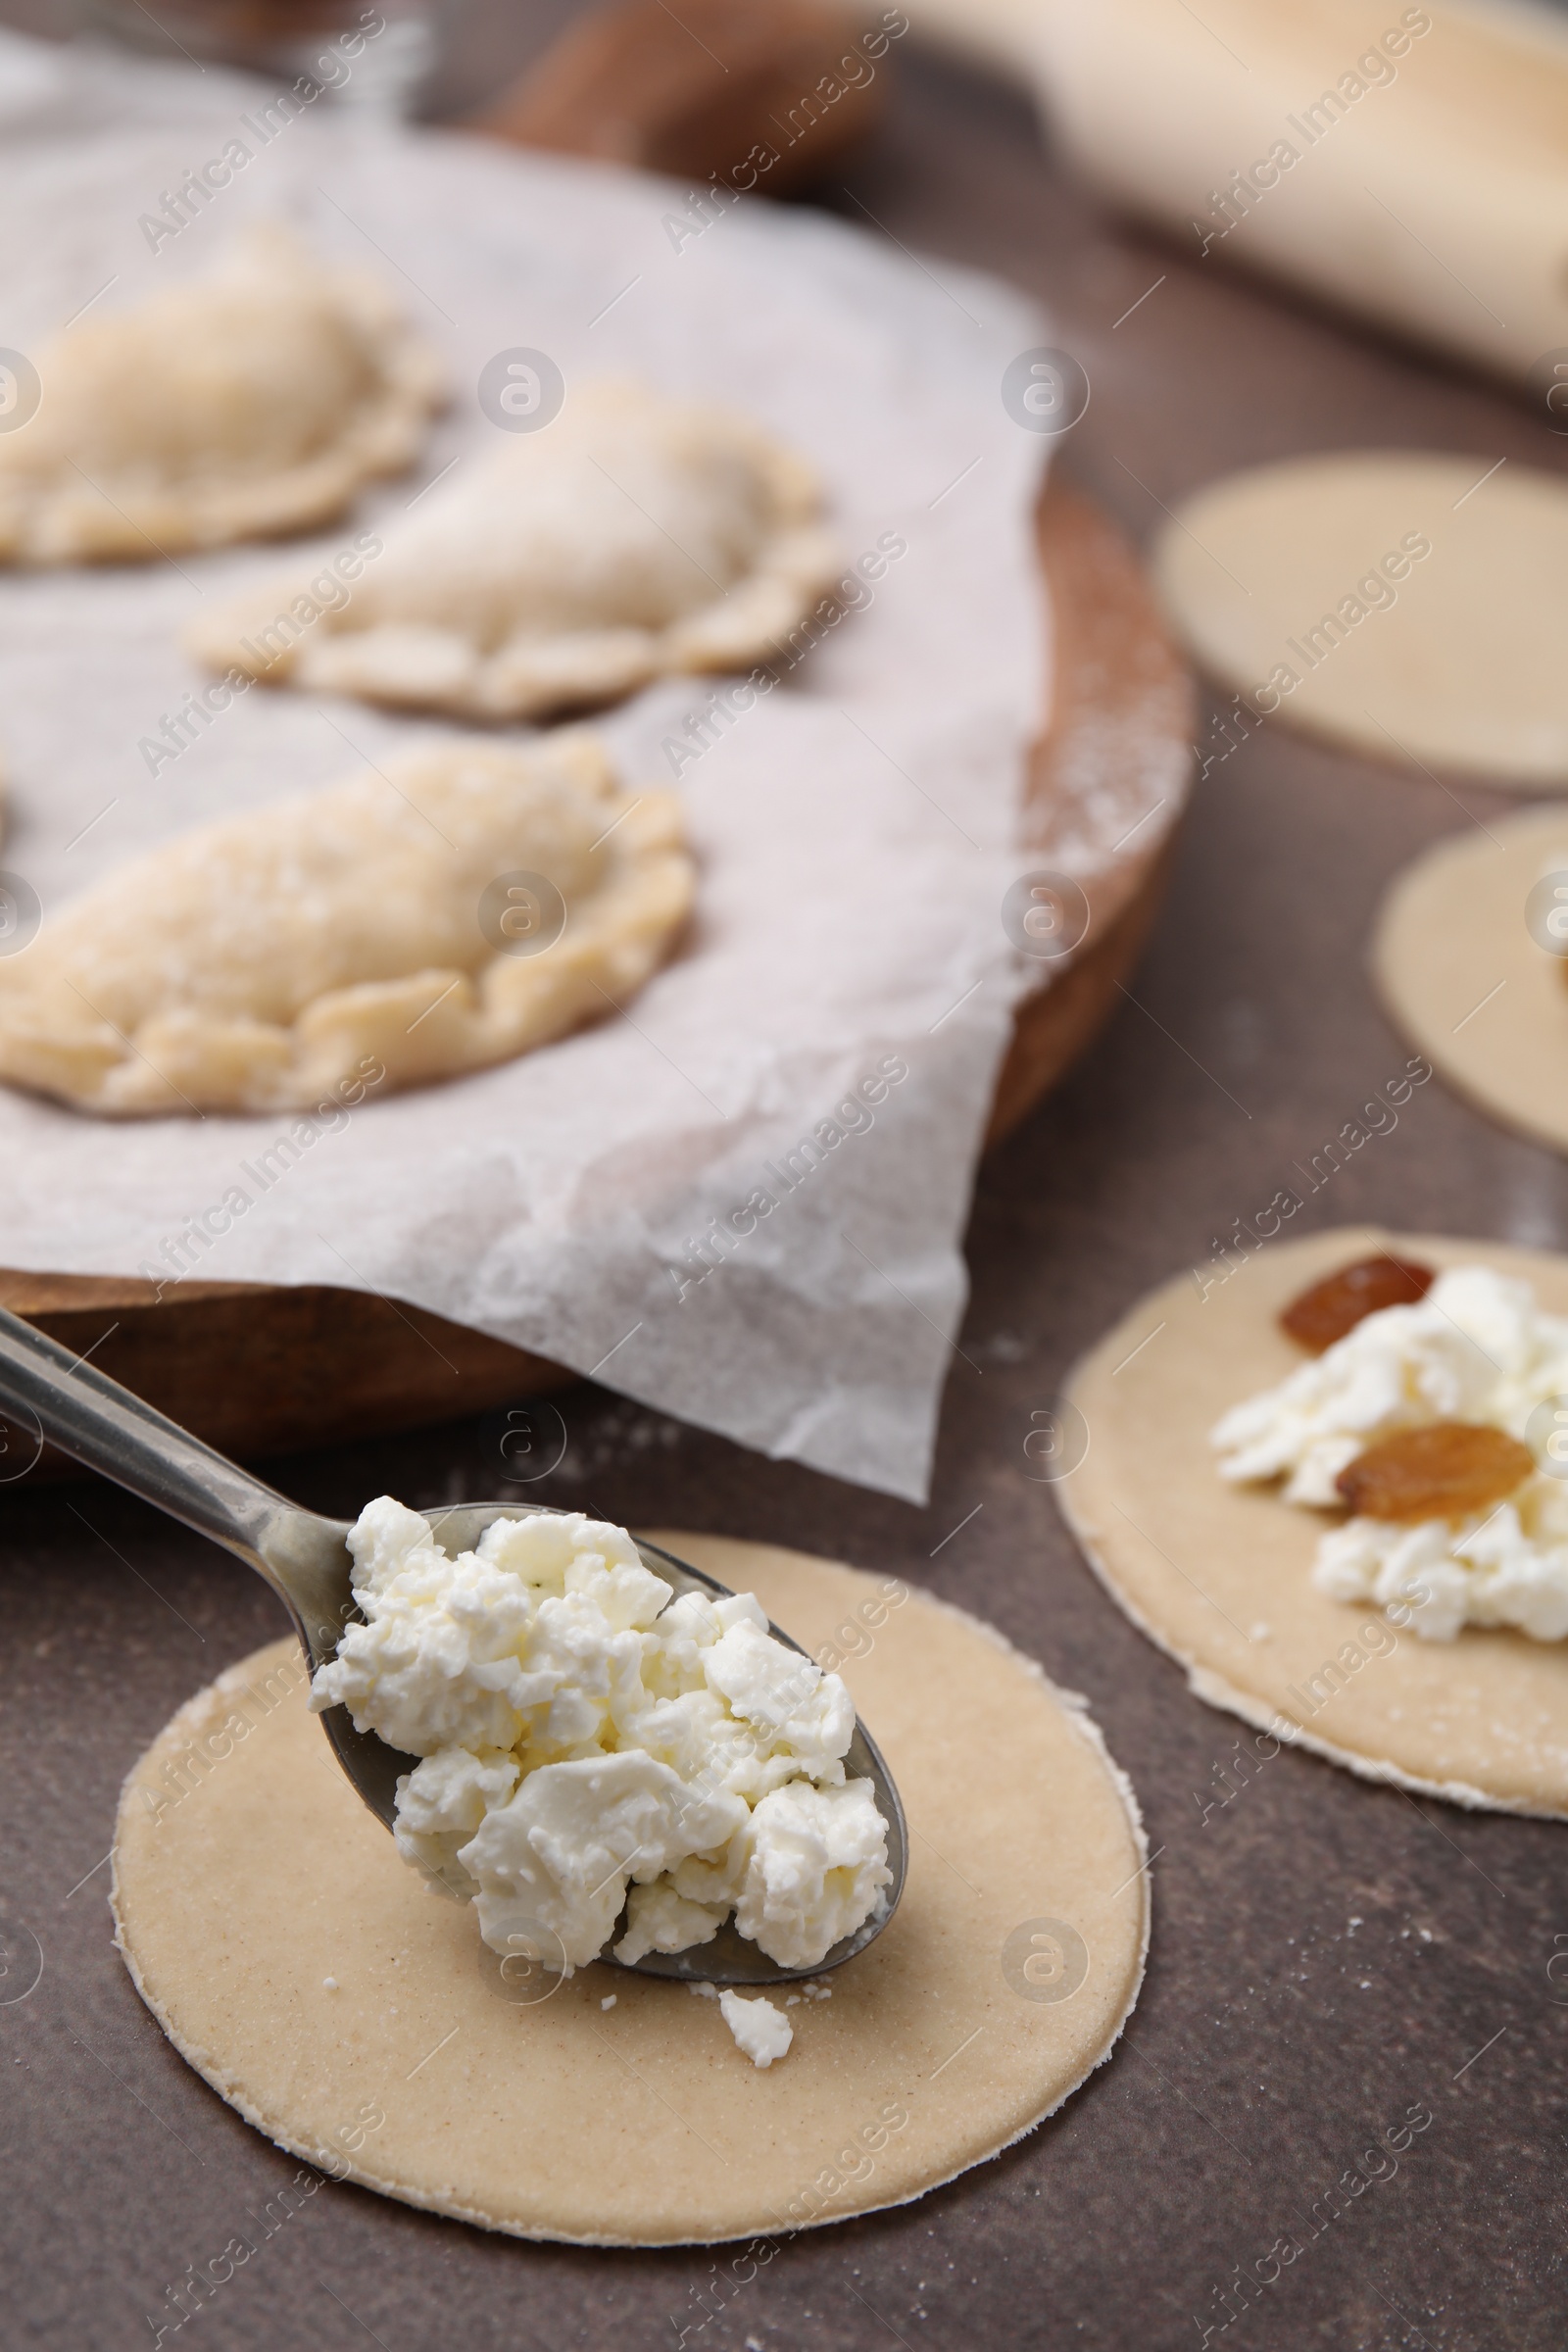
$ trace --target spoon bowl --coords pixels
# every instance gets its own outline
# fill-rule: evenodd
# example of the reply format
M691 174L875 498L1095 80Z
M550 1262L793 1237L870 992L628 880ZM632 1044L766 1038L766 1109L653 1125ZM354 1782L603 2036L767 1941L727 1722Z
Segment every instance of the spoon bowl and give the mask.
M304 1510L22 1319L0 1308L0 1410L45 1441L235 1553L264 1578L287 1608L313 1673L334 1658L344 1628L363 1618L351 1582L350 1523ZM906 1870L906 1828L898 1792L878 1749L858 1721L844 1763L848 1777L869 1779L887 1831L890 1883L870 1917L812 1968L783 1968L727 1923L716 1937L684 1953L648 1953L634 1963L612 1963L645 1975L725 1984L767 1984L819 1977L864 1949L887 1925L902 1893ZM320 1721L339 1763L365 1803L389 1831L394 1823L397 1783L419 1759L356 1729L346 1706L325 1708ZM472 1548L495 1520L525 1518L554 1507L503 1501L457 1505L429 1515L434 1537L450 1557ZM695 1591L714 1599L729 1597L729 1587L633 1537L644 1564L680 1593ZM803 1656L801 1645L774 1625L773 1637Z

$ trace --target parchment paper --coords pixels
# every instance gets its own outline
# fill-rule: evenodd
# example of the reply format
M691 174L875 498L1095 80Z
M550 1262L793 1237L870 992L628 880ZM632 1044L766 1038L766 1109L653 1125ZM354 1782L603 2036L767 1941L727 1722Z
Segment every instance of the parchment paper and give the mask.
M1008 361L1048 339L1037 313L1004 289L822 217L746 201L690 237L684 187L446 134L375 127L322 102L278 132L202 214L152 252L140 219L273 94L256 83L7 39L0 42L5 343L24 352L91 300L95 316L209 267L247 219L286 218L325 254L379 271L450 362L455 399L411 477L373 489L318 546L328 553L365 526L387 532L437 474L498 446L474 394L480 368L501 349L543 348L572 382L612 372L746 407L820 465L847 562L892 531L908 544L860 611L678 777L703 873L691 943L617 1019L500 1069L311 1121L219 1117L107 1124L0 1089L0 1258L26 1269L342 1285L385 1293L511 1340L745 1444L916 1499L923 1497L938 1403L966 1292L959 1247L979 1139L1021 975L1000 923L1026 747L1046 707L1045 627L1029 527L1045 444L1008 420L999 390ZM137 745L202 677L177 647L179 625L201 603L310 552L299 543L92 572L0 574L0 752L9 779L1 861L52 907L157 841L203 819L330 780L440 730L338 701L256 688L153 777ZM630 782L671 783L669 743L710 686L662 684L603 722ZM762 1191L776 1202L700 1283L688 1242ZM890 1061L908 1070L878 1105L824 1128L846 1094ZM223 1236L195 1250L181 1231L236 1188L251 1197Z

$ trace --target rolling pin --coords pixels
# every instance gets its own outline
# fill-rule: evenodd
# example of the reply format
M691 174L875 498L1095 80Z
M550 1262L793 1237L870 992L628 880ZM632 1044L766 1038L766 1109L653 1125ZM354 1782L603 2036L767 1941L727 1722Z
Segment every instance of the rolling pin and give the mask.
M1522 384L1556 430L1568 429L1568 24L1544 8L1510 0L906 0L914 30L1021 78L1038 98L1055 141L1084 174L1119 203L1161 225L1205 268L1233 260L1287 280L1370 321Z

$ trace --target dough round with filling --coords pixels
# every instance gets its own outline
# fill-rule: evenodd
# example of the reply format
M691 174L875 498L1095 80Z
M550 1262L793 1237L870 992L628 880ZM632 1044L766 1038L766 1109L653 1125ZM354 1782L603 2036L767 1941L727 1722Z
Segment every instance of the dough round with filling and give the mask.
M1568 481L1511 463L1490 472L1488 458L1378 451L1303 458L1227 477L1186 501L1158 539L1155 570L1166 607L1198 659L1256 711L1388 760L1437 764L1547 790L1568 780L1568 703L1561 692L1562 645L1568 634Z
M121 1804L113 1895L120 1943L138 1989L184 2057L250 2122L289 2150L407 2202L522 2236L639 2246L780 2235L909 2199L993 2155L1052 2112L1110 2051L1139 1990L1148 1936L1146 1847L1134 1800L1085 1711L987 1626L912 1592L808 1555L710 1538L662 1534L653 1539L760 1601L819 1657L834 1652L898 1782L911 1832L910 1871L898 1914L872 1945L830 1977L831 1996L787 2008L794 2046L763 2072L737 2048L713 1999L596 1962L539 1999L510 1999L468 1909L428 1893L343 1777L305 1703L306 1672L292 1641L250 1657L184 1708L129 1775Z
M57 336L36 355L42 395L34 416L0 438L0 561L37 564L96 561L146 562L176 551L296 531L331 519L368 478L408 466L445 391L436 354L405 323L392 296L370 275L318 263L288 232L259 227L234 243L220 269L121 312L89 317Z
M351 587L334 582L324 603L318 577L280 575L189 625L187 646L217 670L487 720L531 718L618 699L662 673L741 669L775 657L829 587L838 568L834 544L820 526L821 488L808 464L738 414L667 400L644 385L610 382L584 386L546 428L509 440L494 456L466 458L418 514L400 527Z
M350 1100L492 1064L546 1043L624 1003L665 956L690 908L694 882L675 794L621 795L602 746L574 733L517 750L460 741L414 753L340 783L186 833L120 868L50 917L26 950L0 963L0 1077L109 1114L304 1107L347 1089Z
M1543 1308L1568 1313L1568 1259L1510 1247L1348 1227L1265 1245L1221 1283L1216 1265L1185 1273L1142 1300L1073 1371L1066 1393L1087 1426L1088 1453L1055 1490L1068 1522L1103 1583L1138 1627L1185 1667L1196 1695L1285 1740L1305 1746L1357 1773L1471 1806L1550 1817L1568 1817L1568 1642L1543 1643L1511 1632L1466 1628L1452 1642L1435 1642L1396 1629L1374 1602L1339 1603L1313 1589L1309 1570L1327 1516L1285 1503L1273 1487L1232 1487L1220 1480L1207 1434L1223 1412L1309 1360L1277 1325L1278 1311L1312 1282L1382 1248L1437 1269L1477 1262L1532 1284Z
M1396 879L1379 911L1371 954L1373 974L1390 1016L1445 1079L1483 1112L1562 1152L1568 1149L1568 938L1555 950L1549 922L1568 922L1568 808L1556 807L1494 820L1437 843Z

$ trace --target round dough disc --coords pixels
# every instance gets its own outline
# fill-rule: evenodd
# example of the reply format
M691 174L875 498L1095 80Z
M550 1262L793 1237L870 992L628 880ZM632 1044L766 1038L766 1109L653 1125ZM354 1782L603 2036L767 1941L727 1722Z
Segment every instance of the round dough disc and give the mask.
M466 1907L430 1895L348 1785L309 1712L297 1644L282 1642L243 1662L184 1707L128 1777L120 1811L114 1897L120 1943L137 1987L181 2053L245 2118L286 2149L407 2202L523 2236L638 2246L773 2235L907 2200L996 2153L1052 2112L1109 2052L1137 1996L1148 1939L1146 1848L1134 1799L1085 1712L990 1628L914 1592L889 1609L885 1581L799 1553L693 1535L653 1539L738 1589L749 1589L809 1649L831 1642L897 1779L912 1831L910 1872L897 1917L879 1939L831 1977L832 1997L788 2009L796 2039L783 2061L760 2071L738 2050L713 2002L680 1985L595 1963L538 2000L511 1997ZM217 1731L215 1761L194 1764L190 1744ZM245 1736L218 1730L238 1712Z
M1533 1284L1542 1306L1568 1314L1568 1258L1504 1246L1349 1227L1264 1245L1221 1283L1218 1264L1180 1276L1142 1300L1073 1372L1067 1394L1088 1426L1088 1454L1056 1490L1069 1524L1102 1581L1137 1626L1184 1666L1197 1696L1358 1773L1478 1808L1568 1817L1568 1643L1540 1643L1512 1631L1464 1629L1453 1642L1431 1642L1396 1629L1373 1603L1340 1603L1315 1591L1308 1573L1325 1517L1282 1502L1274 1489L1228 1487L1218 1476L1206 1433L1229 1406L1285 1377L1307 1357L1277 1326L1278 1311L1311 1282L1382 1248L1439 1268L1479 1262Z
M1545 876L1568 875L1568 808L1555 807L1503 819L1439 842L1396 879L1380 911L1372 948L1373 974L1390 1015L1446 1079L1484 1112L1558 1151L1568 1152L1568 963L1544 945L1544 916L1557 912L1549 885L1526 919L1533 893Z
M1488 475L1488 459L1387 452L1313 457L1233 475L1189 499L1160 535L1155 573L1171 617L1202 663L1256 710L1387 760L1435 764L1544 790L1568 781L1568 700L1561 647L1568 638L1568 482L1512 463ZM1426 540L1430 553L1413 559L1400 542Z

